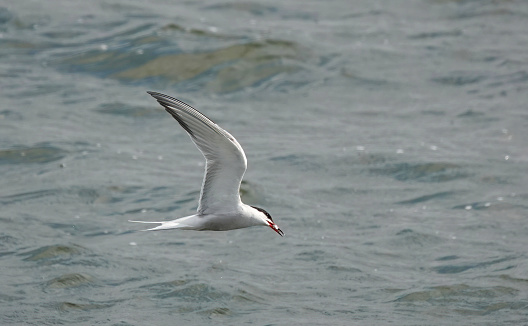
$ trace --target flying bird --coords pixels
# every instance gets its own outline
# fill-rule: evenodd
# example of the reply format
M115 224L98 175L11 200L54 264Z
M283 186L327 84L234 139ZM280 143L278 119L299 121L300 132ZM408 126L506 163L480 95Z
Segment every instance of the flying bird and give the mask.
M267 211L258 207L247 205L241 202L239 191L241 182L247 167L247 160L243 149L236 139L229 133L197 110L183 102L167 95L155 92L146 92L158 101L173 118L180 124L206 159L205 173L196 214L169 221L152 222L146 221L131 221L129 222L161 224L144 231L170 230L168 229L224 231L255 226L267 226L280 235L284 234Z

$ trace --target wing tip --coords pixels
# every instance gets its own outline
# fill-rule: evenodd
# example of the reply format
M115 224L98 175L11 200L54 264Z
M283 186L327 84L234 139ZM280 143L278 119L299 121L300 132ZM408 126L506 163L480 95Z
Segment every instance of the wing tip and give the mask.
M182 102L178 100L177 99L165 94L153 91L147 91L147 93L159 101L171 101Z

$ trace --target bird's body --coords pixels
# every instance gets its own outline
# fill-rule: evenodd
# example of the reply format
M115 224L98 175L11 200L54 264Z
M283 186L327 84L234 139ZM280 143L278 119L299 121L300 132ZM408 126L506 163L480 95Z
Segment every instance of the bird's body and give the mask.
M244 151L235 138L204 115L190 106L172 97L157 92L147 92L152 96L163 106L168 113L172 115L189 135L191 139L202 153L206 160L205 174L201 190L199 204L196 214L169 221L156 222L138 221L130 221L140 223L157 223L161 225L147 230L164 230L173 229L223 231L261 225L270 227L282 237L283 233L264 209L244 204L241 201L239 193L240 184L247 167L247 161Z
M180 218L170 221L159 222L133 221L130 222L145 223L162 223L158 226L148 230L165 230L172 229L195 230L201 231L205 230L214 231L224 231L261 225L269 225L262 223L254 208L243 203L238 207L239 209L234 211L209 214L196 214Z

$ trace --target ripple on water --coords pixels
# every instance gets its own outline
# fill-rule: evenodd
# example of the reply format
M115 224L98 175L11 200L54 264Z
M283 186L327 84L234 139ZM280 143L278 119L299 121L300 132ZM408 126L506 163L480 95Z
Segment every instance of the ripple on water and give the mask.
M438 236L415 231L411 229L404 229L396 233L395 237L390 240L390 245L393 246L403 248L409 248L426 247L436 245L444 242L444 239Z
M193 79L206 72L214 72L215 78L211 78L203 85L209 90L215 92L232 92L258 83L280 73L294 72L299 69L297 66L283 62L284 59L299 59L301 52L295 43L275 40L265 40L267 41L231 45L226 47L205 52L172 54L159 56L139 66L123 70L112 75L114 78L131 82L160 77L171 83L176 83Z
M35 250L21 254L29 256L23 260L30 261L40 261L47 260L45 261L59 260L61 261L69 258L72 256L81 254L85 250L81 246L75 245L53 245L49 246L45 246Z
M22 240L20 239L7 234L1 233L0 234L0 257L7 255L10 255L16 252L16 250L22 242ZM0 222L4 222L2 218L0 218Z
M92 253L87 249L81 246L74 244L68 245L59 244L55 245L44 246L35 250L19 254L22 256L27 256L24 261L34 262L40 265L53 265L57 264L64 265L75 265L95 267L108 266L108 262L99 256Z
M111 103L105 103L100 105L96 110L98 112L104 114L116 115L133 118L142 117L154 117L159 118L159 110L153 110L151 106L132 106L128 104L120 102L113 102Z
M47 198L59 197L63 199L70 198L76 202L80 202L87 204L117 203L125 199L126 195L131 192L137 192L140 187L120 187L112 186L110 187L98 189L82 187L73 187L61 189L48 189L38 190L14 194L0 197L0 203L6 205L22 202L29 204L32 200L41 200Z
M249 286L246 285L248 284L243 284L245 288L244 289L240 288L233 296L233 300L239 301L243 303L251 303L264 304L266 301L263 296L257 294L252 292L257 292L255 291L250 291Z
M485 79L486 76L479 75L475 75L471 73L461 72L454 72L446 76L436 77L432 79L433 81L441 84L455 86L459 86L477 83Z
M404 163L388 164L379 168L371 168L369 171L374 174L390 176L397 180L402 181L434 182L443 182L466 178L470 175L459 165L451 163L439 162L435 162L433 163Z
M191 280L176 280L171 282L160 283L144 286L141 288L146 288L152 292L153 292L155 298L162 299L171 299L171 298L183 300L185 302L206 302L219 300L229 298L232 294L221 291L205 283L202 283Z
M212 318L219 316L228 316L233 315L233 313L229 308L221 307L220 308L216 308L203 310L198 312L199 314Z
M483 287L475 287L464 284L453 284L455 285L438 286L430 288L426 290L414 292L403 296L397 299L398 302L417 302L424 301L428 302L435 301L451 301L460 300L463 298L475 298L498 297L506 295L510 296L519 293L519 290L509 287L498 286L482 288Z
M257 16L264 16L262 15L281 13L277 7L266 4L266 5L256 3L248 2L233 2L231 3L224 3L209 5L204 7L205 10L223 11L230 10L234 10L238 12L245 12L250 13Z
M410 204L415 204L433 200L438 200L447 198L451 198L458 194L458 192L454 191L443 191L427 195L424 195L410 199L402 201L396 202L396 204L401 204L405 205Z
M318 159L315 155L301 154L303 155L297 154L288 154L290 155L278 156L272 157L271 160L278 162L283 162L297 169L301 169L305 171L311 170L312 171L319 171L324 168L324 164L320 163Z
M61 303L57 303L57 309L62 312L86 311L91 310L101 309L105 309L110 307L114 305L115 304L105 304L89 303L85 303L63 302L59 302Z
M78 287L83 285L87 285L94 284L94 278L88 274L80 273L72 273L70 274L65 274L51 280L46 283L46 288L62 288L60 289Z
M514 310L526 308L526 303L518 301L517 297L519 290L509 287L500 286L486 287L470 286L466 284L455 284L432 287L424 290L413 292L400 297L394 301L400 303L415 304L426 303L434 305L436 307L442 307L463 315L485 315L498 310L505 309L510 309Z
M517 259L519 257L505 257L503 258L486 261L462 264L448 264L434 267L433 270L439 274L455 274L465 272L465 271L477 268L483 268L499 264ZM507 269L511 268L507 266L498 268Z
M10 149L0 150L0 164L20 164L43 163L53 162L62 159L66 155L66 151L48 144L38 144L32 147L24 146L16 146Z
M214 92L231 92L258 84L280 73L292 73L302 68L295 61L303 60L307 51L294 42L272 39L248 42L240 37L240 44L230 44L223 47L189 53L181 53L181 47L171 43L176 33L182 39L202 40L211 39L237 39L237 36L223 35L193 28L186 28L173 24L160 28L163 33L159 33L150 26L142 26L143 30L130 32L128 47L114 47L106 45L102 48L71 54L65 52L58 66L69 71L75 71L98 75L132 83L156 80L172 84L193 80L193 87L199 86ZM140 56L136 49L141 46ZM153 31L147 36L143 35L148 31ZM197 78L207 74L207 78Z

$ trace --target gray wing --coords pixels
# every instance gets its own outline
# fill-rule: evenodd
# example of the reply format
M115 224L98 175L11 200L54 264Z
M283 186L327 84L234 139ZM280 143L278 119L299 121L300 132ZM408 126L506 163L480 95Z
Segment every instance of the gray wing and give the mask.
M201 113L185 103L164 94L153 92L147 92L152 96L174 117L187 133L206 159L206 168L198 208L198 214L203 214L233 211L240 203L239 187L247 166L247 161L244 151L235 138Z

